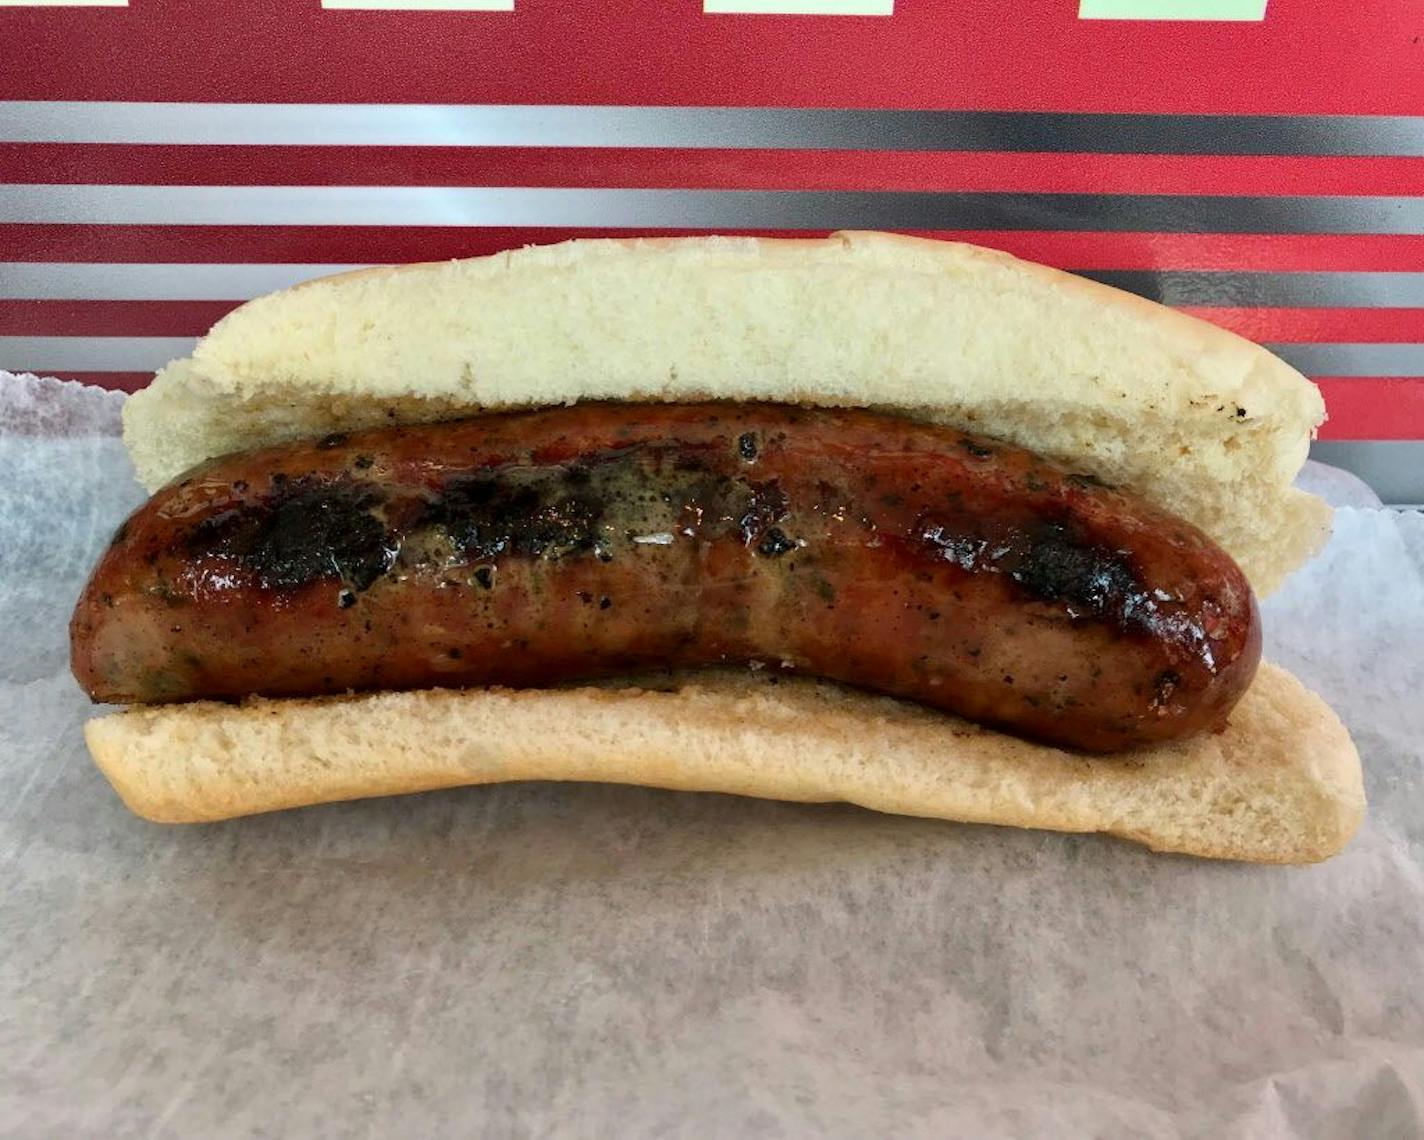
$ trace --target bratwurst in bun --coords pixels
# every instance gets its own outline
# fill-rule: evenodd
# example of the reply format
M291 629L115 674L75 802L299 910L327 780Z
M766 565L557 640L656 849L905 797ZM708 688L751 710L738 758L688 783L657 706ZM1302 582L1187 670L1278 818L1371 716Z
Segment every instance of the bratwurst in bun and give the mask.
M74 673L94 700L136 707L89 724L90 750L131 807L153 820L207 820L324 801L509 779L607 780L808 800L847 800L898 813L1124 835L1166 850L1271 861L1313 861L1340 849L1363 813L1358 760L1339 720L1287 674L1264 664L1254 590L1267 590L1324 539L1329 509L1289 486L1323 410L1314 387L1273 356L1229 334L1108 288L977 248L867 233L818 240L700 239L578 242L481 259L342 275L248 303L126 405L126 441L154 497L120 528L79 603L71 626Z

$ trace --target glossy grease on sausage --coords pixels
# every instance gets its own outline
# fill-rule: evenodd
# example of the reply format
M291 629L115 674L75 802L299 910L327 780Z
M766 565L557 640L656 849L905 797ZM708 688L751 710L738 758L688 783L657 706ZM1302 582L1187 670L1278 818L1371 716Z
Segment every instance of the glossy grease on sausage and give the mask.
M79 602L71 627L74 672L94 700L122 703L442 686L547 686L651 669L735 665L812 674L921 703L1055 744L1111 752L1220 726L1251 680L1260 654L1259 618L1247 580L1229 557L1192 526L1133 497L1005 444L872 412L765 405L582 405L306 441L212 460L161 491L122 526Z

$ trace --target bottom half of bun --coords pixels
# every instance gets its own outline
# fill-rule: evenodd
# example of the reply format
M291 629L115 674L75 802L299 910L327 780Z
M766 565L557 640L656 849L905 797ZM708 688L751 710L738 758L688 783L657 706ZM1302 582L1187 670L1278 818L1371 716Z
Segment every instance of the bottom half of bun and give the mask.
M1117 757L1084 756L1025 741L926 709L802 678L712 673L618 685L544 690L429 690L334 697L140 707L90 721L85 736L98 765L133 812L157 822L203 822L326 802L509 781L550 780L620 783L808 802L844 801L882 812L1059 831L1108 833L1161 851L1271 863L1313 863L1339 852L1360 824L1365 806L1359 758L1344 726L1324 702L1283 669L1264 664L1224 731Z

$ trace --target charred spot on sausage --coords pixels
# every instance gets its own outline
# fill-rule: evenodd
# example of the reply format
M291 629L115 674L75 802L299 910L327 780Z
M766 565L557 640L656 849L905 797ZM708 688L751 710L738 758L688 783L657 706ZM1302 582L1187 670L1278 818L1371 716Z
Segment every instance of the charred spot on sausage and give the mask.
M1109 619L1122 628L1139 626L1147 615L1141 611L1147 592L1126 553L1103 546L1075 533L1063 523L1044 525L1033 535L1024 558L1010 573L1011 578L1031 596L1042 601L1066 603L1070 608L1099 619Z
M187 540L191 553L229 558L253 572L264 588L293 589L321 580L339 579L357 592L366 590L393 565L399 544L372 512L383 496L369 485L272 478L279 490L265 501L225 511L199 522Z
M553 468L527 468L519 470L465 475L448 482L427 509L423 522L440 528L467 558L491 559L505 553L531 557L559 558L589 552L596 546L603 506L579 491L579 481L570 471Z
M749 485L745 508L741 513L738 525L743 543L749 546L758 541L774 524L779 522L787 515L789 507L787 496L777 481Z
M764 557L777 558L797 548L797 543L786 535L780 528L774 526L767 529L761 540L756 547L756 552Z

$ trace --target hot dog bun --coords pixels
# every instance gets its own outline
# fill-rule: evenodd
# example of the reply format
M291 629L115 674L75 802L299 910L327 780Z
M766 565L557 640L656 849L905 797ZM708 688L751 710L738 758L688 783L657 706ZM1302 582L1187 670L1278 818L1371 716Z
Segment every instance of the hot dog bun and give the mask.
M1328 532L1329 508L1291 486L1325 410L1316 388L1275 356L1233 334L1118 290L979 247L883 234L848 233L815 240L720 238L577 241L483 258L345 274L251 301L220 321L188 359L171 365L125 406L125 435L141 479L151 491L205 457L337 430L595 398L637 400L756 399L882 408L1005 439L1140 493L1202 528L1235 558L1262 596L1319 547Z
M481 259L347 274L251 302L222 320L188 360L171 365L125 407L125 435L142 479L152 488L208 456L339 430L594 398L631 400L756 399L875 407L1007 439L1134 491L1196 523L1237 558L1259 592L1269 591L1325 539L1329 507L1290 486L1324 411L1316 388L1266 351L1223 331L1112 289L976 247L866 233L816 240L699 239L578 242ZM97 762L136 813L165 822L203 821L320 802L507 780L594 780L809 801L844 800L895 813L1124 836L1165 851L1270 862L1313 862L1340 850L1365 810L1358 756L1338 718L1284 671L1264 665L1224 732L1120 757L1084 759L908 705L811 681L703 674L646 688L602 687L533 691L441 691L139 708L91 722L86 735Z
M884 812L1062 831L1110 833L1164 851L1261 862L1302 864L1335 854L1356 830L1365 809L1359 762L1346 730L1330 709L1284 670L1265 664L1224 731L1121 756L1086 757L1031 743L912 705L802 679L714 673L646 688L463 692L439 690L303 700L253 700L239 707L215 702L144 708L93 721L85 731L95 759L133 811L158 822L199 822L331 801L514 780L568 780L621 783L809 802L846 801Z

